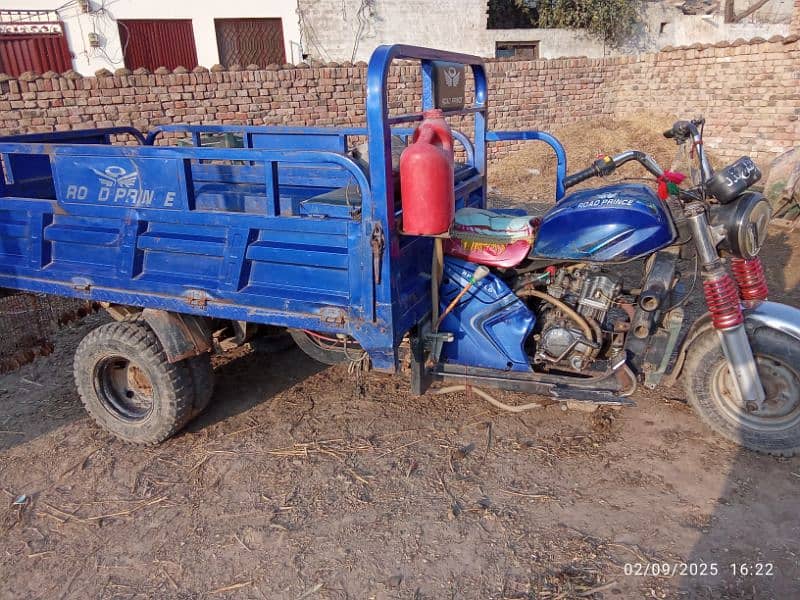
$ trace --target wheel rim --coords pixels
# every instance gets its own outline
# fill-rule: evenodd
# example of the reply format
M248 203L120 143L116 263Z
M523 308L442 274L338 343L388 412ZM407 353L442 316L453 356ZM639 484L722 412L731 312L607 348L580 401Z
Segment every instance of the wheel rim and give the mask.
M765 400L761 409L750 412L745 409L735 390L734 382L726 361L721 361L714 370L712 377L712 392L726 416L730 421L761 431L792 428L800 421L800 374L788 364L772 356L755 355L758 373L765 393Z
M95 368L95 375L94 379L98 396L105 408L115 417L124 421L140 421L144 419L152 412L155 402L154 392L151 380L144 369L123 356L109 356L98 362Z

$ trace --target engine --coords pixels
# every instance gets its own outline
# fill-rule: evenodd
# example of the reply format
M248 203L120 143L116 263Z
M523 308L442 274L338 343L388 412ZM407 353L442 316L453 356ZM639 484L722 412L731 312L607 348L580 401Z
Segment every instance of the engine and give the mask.
M541 302L539 316L541 327L534 356L534 363L542 365L545 369L554 368L572 371L584 371L597 357L610 336L607 320L609 312L622 289L621 281L595 267L567 267L557 271L547 288L547 294L565 304L567 310L553 303ZM579 316L571 315L570 310Z

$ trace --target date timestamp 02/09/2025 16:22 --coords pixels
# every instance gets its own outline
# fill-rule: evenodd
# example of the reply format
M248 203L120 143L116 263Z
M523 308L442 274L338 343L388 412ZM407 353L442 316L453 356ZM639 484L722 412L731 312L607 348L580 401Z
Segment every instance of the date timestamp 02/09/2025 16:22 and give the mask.
M770 562L734 562L728 563L706 562L643 562L641 563L624 563L623 571L626 576L681 577L714 577L727 575L737 577L770 577L776 574L774 564Z

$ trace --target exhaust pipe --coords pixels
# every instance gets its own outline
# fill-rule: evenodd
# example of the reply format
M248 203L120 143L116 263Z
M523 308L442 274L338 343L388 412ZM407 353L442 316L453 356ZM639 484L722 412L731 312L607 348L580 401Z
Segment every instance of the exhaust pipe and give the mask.
M639 339L645 339L650 335L653 323L653 313L642 310L640 311L636 311L633 321L631 325L631 330L634 336Z
M659 309L663 303L666 295L666 290L661 282L656 282L640 294L639 305L644 311L653 312Z

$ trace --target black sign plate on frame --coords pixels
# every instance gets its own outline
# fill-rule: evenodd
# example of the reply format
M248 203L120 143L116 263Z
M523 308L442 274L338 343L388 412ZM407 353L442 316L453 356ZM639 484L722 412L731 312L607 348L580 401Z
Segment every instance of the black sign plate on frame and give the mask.
M463 108L465 104L465 67L463 64L439 61L433 61L433 73L434 97L435 107L445 111L452 110L459 110Z

